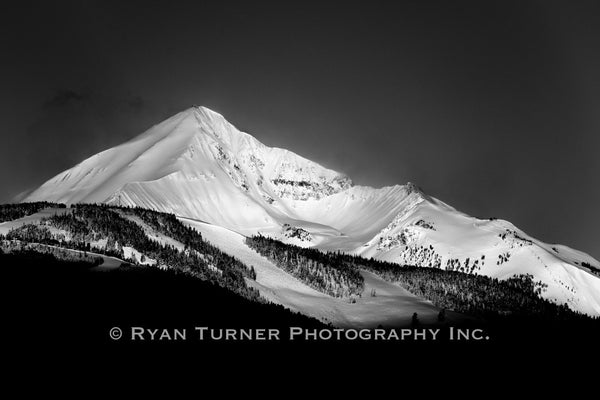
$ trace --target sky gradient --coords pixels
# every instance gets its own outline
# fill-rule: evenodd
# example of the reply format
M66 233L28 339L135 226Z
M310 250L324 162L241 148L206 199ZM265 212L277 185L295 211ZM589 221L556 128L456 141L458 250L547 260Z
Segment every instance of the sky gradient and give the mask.
M222 113L230 122L270 146L283 147L350 176L358 184L381 186L414 182L427 193L473 216L505 218L530 234L547 242L566 244L600 258L600 185L600 6L597 2L507 1L491 2L365 1L341 2L307 1L253 2L105 1L21 2L0 6L0 79L3 85L0 94L0 202L8 202L19 193L32 188L87 157L129 139L171 115L192 105L203 105Z

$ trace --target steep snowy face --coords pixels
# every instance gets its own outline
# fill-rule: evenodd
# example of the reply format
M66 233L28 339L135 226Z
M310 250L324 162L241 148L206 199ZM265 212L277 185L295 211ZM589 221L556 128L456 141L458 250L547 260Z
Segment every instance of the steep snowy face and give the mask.
M262 228L270 231L283 225L278 220L296 219L289 202L323 198L350 188L353 184L347 177L286 150L267 147L251 136L238 130L221 115L204 107L193 107L178 114L157 125L126 143L88 158L76 166L54 177L28 196L24 201L43 199L66 203L87 202L104 202L112 204L138 205L206 221L243 232L255 232Z
M549 245L531 237L507 221L495 219L477 219L459 212L435 199L413 201L392 219L388 225L365 243L354 250L357 254L406 265L439 268L473 274L479 274L502 279L524 274L532 276L543 297L558 304L565 304L572 309L591 315L600 315L600 263L588 255L560 245Z
M378 189L354 185L348 177L286 150L266 146L251 136L238 130L221 115L204 107L193 107L169 118L128 142L95 155L51 179L27 197L24 201L93 202L144 207L210 223L246 235L261 233L297 245L328 250L340 250L402 264L450 269L505 279L518 274L531 274L547 299L593 315L600 315L600 263L588 255L560 245L549 245L528 236L507 221L472 218L425 194L413 184L391 186Z

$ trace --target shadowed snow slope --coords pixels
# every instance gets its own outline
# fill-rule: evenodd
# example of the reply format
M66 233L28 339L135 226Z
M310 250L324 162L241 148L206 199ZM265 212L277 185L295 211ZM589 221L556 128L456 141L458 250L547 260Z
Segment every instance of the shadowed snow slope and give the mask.
M95 155L51 179L26 197L23 201L43 200L70 203L85 202L137 206L163 211L226 228L244 235L262 233L296 245L349 252L399 263L443 268L482 274L503 279L519 274L531 274L539 284L543 297L588 314L600 315L600 263L588 255L561 245L548 245L530 237L507 221L478 219L468 216L425 194L412 184L377 189L353 185L349 178L286 150L267 147L248 134L239 131L219 114L203 107L192 107L155 126L128 142Z
M356 299L356 303L350 303L346 300L329 296L313 289L276 266L244 243L244 236L220 227L184 218L179 218L183 223L199 231L204 238L227 253L240 259L256 269L256 281L248 281L248 283L258 289L263 297L297 311L341 327L372 328L381 325L387 327L399 327L410 326L413 312L417 312L420 321L427 325L433 325L437 323L438 314L440 310L430 303L415 296L399 286L389 283L374 275L365 271L361 272L365 280L365 286L362 297ZM448 320L454 323L464 321L467 317L450 311L447 315ZM373 297L368 295L374 289L378 295Z

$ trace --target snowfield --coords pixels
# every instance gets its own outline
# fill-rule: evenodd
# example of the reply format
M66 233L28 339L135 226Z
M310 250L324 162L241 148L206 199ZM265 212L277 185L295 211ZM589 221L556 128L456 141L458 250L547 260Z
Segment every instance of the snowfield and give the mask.
M224 228L185 218L179 218L183 223L194 228L202 234L203 238L227 253L242 260L249 266L254 266L256 273L256 283L248 279L247 283L259 290L262 296L271 301L282 305L290 309L319 319L340 327L371 328L381 325L385 327L396 327L409 326L414 312L418 313L419 320L425 324L436 324L440 309L429 302L416 297L397 285L386 282L373 274L363 270L362 274L365 280L365 287L362 297L353 304L341 299L331 297L315 290L285 272L245 244L244 236ZM468 318L458 313L446 312L447 321L458 322ZM370 296L372 288L377 292L375 297Z
M413 184L391 186L377 189L365 186L355 186L347 176L319 165L287 150L266 146L247 133L240 132L221 115L204 107L193 107L175 115L122 145L104 151L59 174L31 193L24 201L89 202L142 207L171 213L243 235L263 234L300 246L343 251L402 264L450 269L505 279L515 275L528 274L543 288L542 297L590 315L600 315L600 262L586 254L561 245L547 244L529 236L507 221L473 218L426 194ZM295 309L301 309L303 299L316 294L297 289L291 293L288 284L278 287L274 281L289 279L272 271L263 290L273 297L282 296L282 303L293 304L292 297L297 296ZM248 263L257 261L241 248L235 247L231 254Z
M18 219L1 223L0 224L0 235L6 235L11 229L15 229L27 224L35 224L39 223L42 218L47 218L56 214L70 213L72 211L67 208L47 208L28 216Z

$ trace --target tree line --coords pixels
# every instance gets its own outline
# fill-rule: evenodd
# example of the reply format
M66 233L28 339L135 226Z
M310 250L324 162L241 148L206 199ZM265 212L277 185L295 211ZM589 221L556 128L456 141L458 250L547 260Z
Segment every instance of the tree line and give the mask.
M250 247L273 262L280 268L294 276L313 288L334 297L345 298L351 298L355 296L360 296L364 288L364 279L357 269L342 262L331 258L327 254L317 250L286 244L270 238L259 235L246 238L245 242Z
M416 296L429 300L437 307L483 318L488 318L509 316L557 320L589 319L589 317L571 310L566 304L556 304L540 297L546 285L536 283L531 275L517 275L505 280L454 270L404 265L337 252L326 252L289 245L273 239L260 236L255 236L245 240L249 246L274 262L280 267L316 289L338 297L349 294L361 295L365 284L359 270L364 270L375 274L387 281L401 286Z
M546 285L536 283L531 275L517 275L505 280L460 271L435 268L404 265L335 252L326 253L332 262L342 263L374 273L385 280L399 285L415 295L428 300L438 307L474 316L482 317L507 316L505 315L535 317L552 320L561 319L585 319L589 317L571 310L566 304L556 304L540 297Z
M42 254L50 255L58 260L68 262L81 262L89 264L91 266L97 266L102 264L103 260L100 256L88 254L84 252L79 252L64 248L55 246L49 246L42 244L30 242L20 241L0 240L0 253L22 256L27 256L33 254Z
M14 220L22 218L26 216L34 214L42 210L42 209L51 207L58 208L63 208L67 207L63 204L60 204L48 202L33 202L31 203L5 204L0 205L0 223Z
M105 255L123 258L123 247L130 246L148 257L155 259L158 263L229 289L247 298L259 300L259 292L246 284L245 278L255 279L255 271L204 241L199 234L195 235L184 226L174 227L181 222L172 217L168 217L166 213L156 217L167 222L167 228L183 234L178 237L187 243L186 251L181 252L173 246L160 243L150 239L139 225L123 217L111 207L103 205L74 205L70 213L59 214L43 219L41 225L26 224L9 232L6 238L53 245L85 251L94 251ZM52 234L47 225L68 232L68 237L63 234ZM91 246L92 241L97 243L102 240L106 244Z

